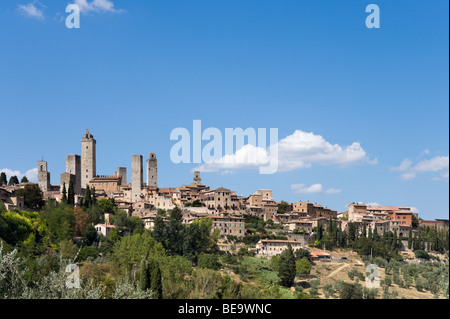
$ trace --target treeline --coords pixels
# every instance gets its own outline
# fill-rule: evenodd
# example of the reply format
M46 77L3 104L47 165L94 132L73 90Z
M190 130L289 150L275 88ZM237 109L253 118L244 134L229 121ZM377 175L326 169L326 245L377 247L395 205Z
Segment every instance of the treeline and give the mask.
M160 211L154 221L153 231L151 233L152 237L163 245L169 255L174 256L183 256L197 265L199 255L206 253L218 253L217 242L220 235L220 229L213 230L212 220L209 218L204 218L198 219L186 226L182 222L183 216L180 208L176 207L168 212L168 223L164 222L165 213Z
M330 218L325 232L323 226L319 225L315 230L316 235L314 240L311 244L317 247L329 249L340 248L350 248L358 252L359 256L368 256L381 257L389 260L392 258L398 260L402 259L398 252L402 246L401 239L396 232L387 231L380 235L376 226L372 229L370 225L355 223L351 222L347 224L347 229L343 230L340 222L335 219Z
M415 250L423 250L439 252L441 253L448 252L449 248L449 230L441 229L434 227L424 226L426 227L420 227L414 237L410 228L408 239L408 248Z

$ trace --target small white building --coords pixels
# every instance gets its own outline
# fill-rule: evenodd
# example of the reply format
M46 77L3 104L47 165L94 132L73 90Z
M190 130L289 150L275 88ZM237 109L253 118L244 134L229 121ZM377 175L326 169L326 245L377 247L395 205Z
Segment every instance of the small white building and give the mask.
M94 226L97 231L99 235L104 235L102 236L108 237L110 232L113 228L117 228L117 226L108 224L98 224Z

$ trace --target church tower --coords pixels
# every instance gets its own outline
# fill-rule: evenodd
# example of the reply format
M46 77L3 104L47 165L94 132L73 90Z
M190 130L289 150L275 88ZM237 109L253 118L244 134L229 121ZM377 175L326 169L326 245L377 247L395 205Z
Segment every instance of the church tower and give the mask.
M96 140L94 139L92 133L91 135L87 128L86 131L81 141L81 149L82 147L81 154L81 187L86 189L86 185L89 185L89 181L96 176Z
M151 152L153 153L150 153L148 158L147 161L147 186L152 187L157 187L157 161L155 153Z
M42 192L47 193L50 189L50 172L48 172L47 163L48 162L41 160L43 161L38 161L38 185L42 191Z

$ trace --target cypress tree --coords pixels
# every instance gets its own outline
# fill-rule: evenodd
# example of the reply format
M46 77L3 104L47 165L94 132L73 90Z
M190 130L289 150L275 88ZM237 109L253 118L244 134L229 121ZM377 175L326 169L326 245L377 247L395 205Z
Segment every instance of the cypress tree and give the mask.
M7 185L12 186L13 186L20 183L19 182L19 181L17 176L11 176L10 179L9 184Z
M1 172L0 175L0 185L7 185L7 177L5 172Z
M155 299L162 299L162 277L160 268L157 262L155 262L151 274L151 285L150 289L154 294Z
M296 270L295 257L292 248L290 244L288 244L288 247L281 253L279 261L279 272L278 272L280 280L280 284L285 287L291 287L294 282L296 274Z
M410 249L411 251L413 242L412 239L412 227L409 228L408 243L408 249Z
M151 279L150 275L149 266L146 260L143 260L141 264L140 275L140 289L144 291L150 289L150 283Z
M398 246L398 241L397 230L394 230L394 232L391 244L392 249L395 250Z
M96 191L95 187L93 187L92 190L92 204L95 204L97 202Z
M67 202L67 194L65 182L63 184L62 196L62 200L63 202Z
M85 208L89 208L91 206L92 202L91 192L89 186L90 185L86 185L86 188L84 200L84 204Z
M73 205L75 204L75 197L74 188L72 180L70 180L69 183L69 187L68 191L67 200L68 204Z
M376 242L378 241L378 233L377 226L375 223L374 229L372 235L373 241Z

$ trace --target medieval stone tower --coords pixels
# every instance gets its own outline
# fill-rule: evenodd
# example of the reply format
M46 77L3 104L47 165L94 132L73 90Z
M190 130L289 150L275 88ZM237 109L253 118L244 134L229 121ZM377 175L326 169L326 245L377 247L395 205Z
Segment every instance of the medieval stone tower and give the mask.
M148 158L147 161L147 186L152 187L157 187L157 161L155 153L151 152L153 153L150 153Z
M66 173L70 174L75 175L74 190L76 194L81 194L82 183L81 182L81 157L78 155L70 154L72 155L66 155ZM68 187L68 184L66 184L66 187Z
M38 161L38 185L41 189L44 192L48 192L50 189L50 172L48 172L47 162L45 161Z
M201 184L200 172L199 171L195 171L194 174L193 183L196 184Z
M114 172L114 176L122 178L121 179L121 185L126 185L127 183L127 168L125 167L118 167L116 171Z
M89 132L87 128L86 131L81 141L82 150L81 151L81 184L84 189L89 183L90 180L96 176L96 141L93 137Z
M131 194L131 201L134 202L140 201L141 199L140 194L141 196L141 191L143 184L143 159L142 155L132 155L131 179L131 189L132 187Z

